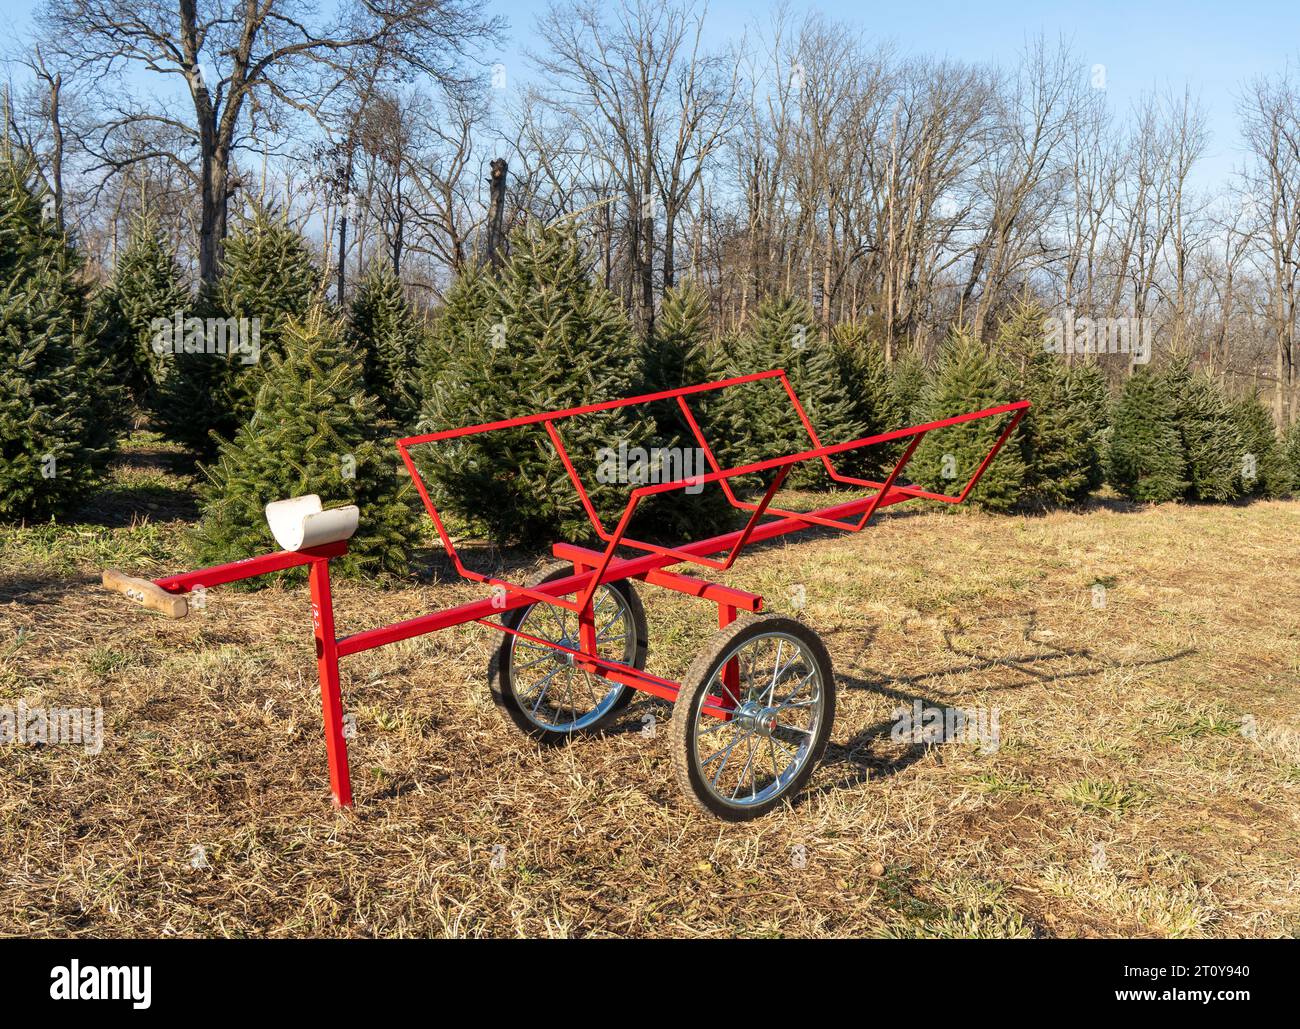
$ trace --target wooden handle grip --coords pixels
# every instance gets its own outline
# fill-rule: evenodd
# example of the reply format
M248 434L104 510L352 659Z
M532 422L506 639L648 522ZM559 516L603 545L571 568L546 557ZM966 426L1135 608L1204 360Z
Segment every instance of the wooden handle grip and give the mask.
M103 572L102 581L104 587L124 595L145 607L158 612L169 618L178 619L188 616L188 603L185 596L168 592L149 580L133 577L112 569L107 569Z

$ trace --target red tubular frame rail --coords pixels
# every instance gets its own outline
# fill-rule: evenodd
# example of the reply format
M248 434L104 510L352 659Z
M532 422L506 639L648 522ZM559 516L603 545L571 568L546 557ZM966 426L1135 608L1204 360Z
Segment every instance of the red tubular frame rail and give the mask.
M719 627L729 625L739 611L761 611L762 597L668 569L671 565L692 564L727 571L747 546L815 526L856 533L865 528L879 509L917 498L953 504L964 502L1031 405L1025 400L833 445L823 445L782 368L655 393L404 438L396 444L451 562L461 577L493 587L493 596L338 638L335 632L328 562L347 551L346 541L294 552L281 552L155 580L156 586L177 594L304 565L308 566L312 613L332 794L337 805L350 808L352 801L338 659L453 626L475 623L574 655L576 665L585 671L670 701L676 698L680 684L597 655L594 632L582 632L579 651L531 636L493 618L537 602L563 607L589 622L595 593L604 582L633 578L717 604ZM554 556L573 564L573 574L531 588L477 572L465 566L411 456L410 448L479 434L540 425L562 462L603 549L593 550L562 541L553 545ZM612 533L602 522L556 426L566 419L661 401L676 401L711 472L633 488ZM813 445L804 451L728 469L721 467L688 401L699 394L767 380L778 380ZM717 482L732 506L750 513L743 529L668 548L631 538L626 532L641 499L671 490ZM942 494L899 483L899 476L928 432L982 419L1009 416L1008 422L959 494ZM771 505L793 465L819 460L832 481L869 490L865 496L809 512L789 511ZM859 448L908 440L899 459L882 482L840 474L831 459ZM731 487L732 478L775 472L758 503L740 499ZM616 557L619 547L641 552L635 557ZM708 714L727 719L728 710L706 707Z

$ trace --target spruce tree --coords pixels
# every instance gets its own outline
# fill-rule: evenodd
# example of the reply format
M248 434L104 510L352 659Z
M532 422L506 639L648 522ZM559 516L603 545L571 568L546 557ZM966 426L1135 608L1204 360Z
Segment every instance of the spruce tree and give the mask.
M897 409L888 367L882 347L870 337L864 323L845 322L834 327L831 337L831 350L838 377L848 395L853 419L861 426L862 435L876 435L903 427L906 420ZM835 458L836 466L847 473L880 481L887 475L900 455L901 447L897 444L877 444Z
M1085 497L1089 487L1089 461L1095 452L1088 435L1089 427L1071 401L1067 371L1054 355L1043 353L1028 361L1020 377L1019 399L1029 399L1032 405L1025 415L1018 438L1022 458L1025 464L1025 503L1031 506L1045 508L1069 504Z
M673 389L709 381L717 369L713 365L714 356L709 347L709 298L707 292L693 281L666 288L663 295L653 335L646 343L645 370L647 388L652 391Z
M422 335L416 362L418 372L419 432L433 431L427 420L434 390L451 356L488 338L491 319L488 312L493 297L492 278L482 266L472 262L462 268L451 284L429 330Z
M377 397L384 412L405 435L414 431L419 391L417 364L422 348L423 329L417 316L407 300L400 280L387 263L374 263L361 281L351 304L347 338L349 345L362 358L367 390Z
M720 351L710 346L708 293L690 281L665 290L652 335L645 345L643 390L657 392L719 380L724 374ZM733 526L736 509L730 505L720 484L704 484L698 492L672 491L647 499L642 526L652 526L656 534L676 541L691 536L719 534ZM672 477L712 471L690 425L676 400L655 402L648 407L660 446L670 448L679 456L678 470ZM722 397L720 391L705 391L686 398L690 411L712 451L717 427L713 420Z
M999 325L996 341L997 349L1019 368L1015 399L1029 399L1032 405L1023 418L1017 439L1025 466L1024 504L1042 509L1072 503L1085 498L1096 478L1097 455L1095 414L1085 409L1086 399L1077 393L1066 365L1045 347L1045 312L1027 296L1017 301Z
M1110 428L1109 446L1106 457L1107 480L1123 496L1139 502L1161 503L1182 498L1188 487L1185 455L1179 427L1177 406L1169 378L1143 365L1125 381L1115 405Z
M1042 354L1047 353L1046 312L1027 291L1014 300L998 322L995 345L1004 359L1023 371Z
M1271 412L1261 401L1256 393L1252 392L1232 404L1233 419L1242 440L1242 454L1238 477L1238 492L1243 495L1274 498L1288 495L1291 489L1291 468L1281 440L1279 440Z
M866 427L858 418L850 385L843 380L834 345L819 334L811 307L801 298L773 294L760 302L754 322L739 338L727 357L728 378L783 367L821 442L827 446L866 436ZM720 406L727 406L728 458L733 465L786 456L813 448L813 442L779 383L761 381L728 389ZM805 488L833 485L819 461L794 465L785 483L789 486Z
M317 307L305 320L287 319L280 324L276 349L269 357L252 415L230 440L222 443L216 464L204 469L209 481L200 487L201 519L190 540L194 561L203 564L222 563L277 549L263 513L267 502L313 493L319 494L325 507L354 503L361 509L359 527L345 558L333 561L334 568L346 575L407 572L409 551L421 532L415 493L391 444L391 427L382 421L377 401L365 391L361 367L342 341L342 330ZM285 577L301 577L301 569Z
M1300 495L1300 417L1291 425L1284 438L1283 449L1286 465L1289 469L1289 489L1292 494Z
M154 320L161 319L173 325L179 311L182 318L188 315L191 303L189 293L183 283L173 254L164 239L158 221L148 213L141 213L133 219L127 246L117 263L110 283L101 290L96 299L94 324L99 326L101 346L106 353L115 378L125 386L138 407L152 407L157 401L156 391L163 379L172 355L155 346Z
M696 284L687 283L665 290L652 337L646 341L644 361L645 392L657 392L719 380L727 374L722 350L711 345L709 334L709 302L707 293ZM689 424L675 400L653 405L652 411L660 435L667 441L682 437L695 443ZM722 391L707 391L686 398L692 413L709 441L711 436L712 417L723 396Z
M1015 401L1015 370L998 355L963 331L955 331L943 348L937 369L923 396L924 421L935 421ZM928 433L907 468L913 479L932 491L952 495L958 492L978 467L1007 424L1005 419L985 418ZM970 501L983 508L995 511L1009 511L1021 501L1026 471L1018 445L1014 439L1003 447L971 494Z
M1094 360L1081 360L1069 365L1066 372L1066 399L1085 425L1085 452L1083 462L1085 477L1085 495L1099 489L1105 481L1105 455L1110 431L1109 420L1111 405L1110 393L1104 372Z
M96 341L87 336L87 291L79 257L52 220L43 217L42 202L31 185L34 175L32 161L4 145L0 152L0 519L45 518L67 509L91 490L109 457L114 436L122 424L124 405L120 390L115 389Z
M758 447L749 438L752 428L748 412L756 403L789 402L782 391L761 392L771 387L750 385L728 387L701 397L690 397L688 402L702 429L705 438L723 468L730 468L751 461ZM735 375L737 371L736 356L742 349L741 333L731 330L706 343L703 360L707 368L706 378L716 381ZM754 482L733 478L728 481L733 489L744 490Z
M436 431L634 395L644 380L642 353L618 298L594 282L574 225L563 221L550 227L531 222L516 231L500 281L491 280L487 310L467 312L465 325L450 325L445 314L439 332L457 342L424 406L423 424ZM540 543L555 538L590 539L590 528L564 468L540 425L420 447L413 455L429 481L439 505L482 526L498 542ZM622 510L631 487L617 465L620 446L650 447L655 439L652 420L634 409L616 409L557 423L556 428L608 530Z
M904 428L924 421L924 399L929 383L931 372L920 352L914 347L905 347L894 359L890 368L890 390L893 411L899 423L891 428Z
M251 336L256 336L256 360L250 352L238 353L228 346L225 353L209 352L216 345L211 339L205 348L201 337L195 351L178 353L171 363L162 391L160 411L171 436L203 456L213 455L223 439L227 441L250 416L268 358L279 350L280 339L288 320L306 318L317 299L320 279L303 238L282 220L260 211L226 241L224 271L214 294L199 296L194 315L201 320L222 319L229 325L247 325Z
M1206 372L1192 372L1187 358L1175 358L1165 370L1175 407L1187 471L1189 498L1202 501L1225 501L1238 495L1243 442L1232 416L1231 406L1219 383Z

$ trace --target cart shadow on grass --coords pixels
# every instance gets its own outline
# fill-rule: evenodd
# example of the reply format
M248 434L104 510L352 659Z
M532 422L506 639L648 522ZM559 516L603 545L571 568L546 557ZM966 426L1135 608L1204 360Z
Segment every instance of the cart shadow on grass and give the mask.
M962 706L956 699L968 694L961 687L952 690L923 692L923 684L955 676L1001 669L1022 674L1023 679L979 688L981 694L1037 687L1045 688L1073 680L1087 680L1112 669L1135 670L1179 661L1199 653L1195 648L1185 648L1174 653L1137 660L1120 661L1086 647L1061 646L1031 637L1037 612L1032 610L1015 614L1024 619L1027 629L1024 639L1039 648L1028 652L993 656L956 647L950 632L944 631L946 649L959 660L945 666L910 675L890 674L859 665L858 674L837 674L840 687L846 690L867 690L909 707L918 700L926 707ZM891 717L867 726L842 743L830 742L822 765L829 771L834 770L835 778L806 792L822 794L856 787L874 778L889 777L905 770L940 744L912 743L902 751L887 754L873 753L874 745L891 739L898 719ZM1065 660L1085 662L1083 667L1054 671L1053 663Z
M1023 679L979 688L981 694L1048 686L1076 680L1088 680L1110 669L1136 670L1176 662L1198 654L1196 648L1185 648L1171 654L1132 661L1119 661L1089 648L1054 644L1031 636L1036 626L1036 609L999 616L1024 620L1026 641L1038 648L1025 652L993 656L957 647L951 631L944 631L946 649L957 661L912 675L891 674L842 657L849 670L835 673L839 690L869 691L909 708L916 700L926 707L962 706L959 699L969 694L960 687L944 691L926 690L924 684L945 678L1002 669L1022 674ZM892 716L867 725L842 742L830 741L822 762L822 775L790 802L797 808L810 796L831 794L901 773L944 743L915 743L884 753L875 750L878 744L889 743L898 720ZM653 715L661 728L672 715L672 703L646 695L628 708L626 716L603 732L606 737L644 732L646 715ZM865 654L875 641L876 628L869 626L865 643L858 643L859 654ZM1083 667L1054 671L1054 664L1066 660L1085 662Z

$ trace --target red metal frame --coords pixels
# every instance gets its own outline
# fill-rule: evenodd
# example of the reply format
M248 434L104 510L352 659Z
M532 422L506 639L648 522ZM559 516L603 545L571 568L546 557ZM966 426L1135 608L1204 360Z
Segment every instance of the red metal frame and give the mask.
M965 500L1031 405L1024 400L830 446L823 445L782 368L719 381L400 439L396 444L447 554L460 576L494 587L494 596L341 637L335 633L328 561L347 552L346 541L297 552L281 552L155 580L165 591L181 593L305 565L309 566L312 613L332 793L338 806L352 806L338 659L420 635L473 622L572 654L583 670L670 701L675 699L681 684L598 656L592 606L595 592L605 582L634 578L717 604L719 628L730 624L740 610L761 611L762 597L667 569L671 565L689 563L726 571L748 545L817 526L855 533L866 527L879 509L916 498L956 504ZM574 574L530 588L473 571L464 565L411 457L409 448L491 432L540 425L546 432L604 549L592 550L562 541L553 545L554 556L573 563ZM704 475L633 488L612 534L602 523L555 424L573 417L675 399L712 470ZM686 399L694 395L767 380L780 382L813 445L807 450L730 469L721 468ZM673 490L717 481L731 505L751 513L743 529L668 548L628 537L627 528L642 498ZM1012 415L991 449L958 495L945 495L897 483L900 474L927 433L976 420ZM787 511L770 504L794 464L819 459L833 481L870 490L865 496L809 512ZM539 601L578 613L581 649L573 650L502 624L492 617ZM908 443L889 475L881 482L842 475L830 458L858 449L907 439ZM734 665L724 670L722 697L703 708L714 717L728 718L737 701L738 672ZM732 491L731 478L775 471L759 502L742 500ZM619 546L643 552L639 557L616 558Z

